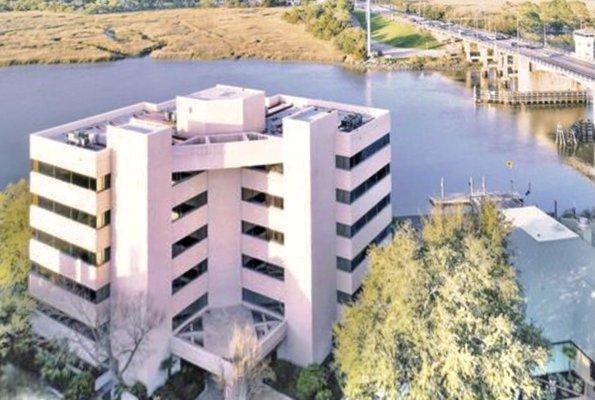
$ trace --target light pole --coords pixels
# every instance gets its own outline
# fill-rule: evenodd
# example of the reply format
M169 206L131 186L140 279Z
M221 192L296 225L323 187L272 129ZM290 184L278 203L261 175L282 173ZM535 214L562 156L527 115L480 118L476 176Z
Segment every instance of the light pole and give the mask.
M366 7L366 13L367 35L367 52L368 58L372 58L371 39L371 0L367 0Z

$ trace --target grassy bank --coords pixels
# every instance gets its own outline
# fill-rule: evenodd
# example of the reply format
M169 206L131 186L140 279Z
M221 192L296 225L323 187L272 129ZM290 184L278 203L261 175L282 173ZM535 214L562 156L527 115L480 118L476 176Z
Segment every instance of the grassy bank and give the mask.
M388 44L395 47L402 48L432 49L438 47L440 44L431 34L424 32L411 24L393 21L378 14L373 14L371 18L372 38L377 41ZM361 26L366 26L365 12L356 10L355 15Z
M300 25L290 24L281 18L284 8L218 8L214 9L185 9L94 15L76 13L16 12L0 13L0 65L43 63L70 63L104 61L149 54L154 58L185 59L258 58L263 59L338 62L343 60L344 54L329 42L315 38Z

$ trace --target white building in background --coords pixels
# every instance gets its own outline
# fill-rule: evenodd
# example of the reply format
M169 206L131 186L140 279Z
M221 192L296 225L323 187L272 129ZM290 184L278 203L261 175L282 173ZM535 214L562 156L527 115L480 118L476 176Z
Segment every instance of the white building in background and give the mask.
M573 35L575 47L575 55L579 58L589 61L595 61L595 30L590 28L588 29L582 29L574 31Z
M283 95L267 96L261 91L220 85L160 104L141 103L33 134L29 145L32 164L30 186L34 201L29 214L34 235L29 248L33 266L28 289L39 305L33 325L39 334L51 337L84 336L88 325L108 323L114 311L109 300L143 293L166 317L164 323L150 335L150 354L130 372L130 381L141 380L151 392L164 382L165 374L158 366L171 354L217 375L229 373L229 342L234 324L251 327L259 339L264 357L272 352L300 366L322 362L331 350L332 326L340 311L340 304L351 300L359 289L367 269L366 250L389 237L392 223L390 166L390 120L389 111Z

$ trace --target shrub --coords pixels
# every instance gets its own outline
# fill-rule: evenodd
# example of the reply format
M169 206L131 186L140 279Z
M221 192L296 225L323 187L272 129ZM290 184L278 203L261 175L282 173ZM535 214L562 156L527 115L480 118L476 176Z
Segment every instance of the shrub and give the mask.
M93 377L87 372L83 372L72 377L68 383L64 394L66 400L84 400L88 399L92 397L94 393Z
M365 34L363 30L359 28L352 28L354 27L343 30L336 38L335 41L336 46L347 54L351 55L354 59L359 60L365 59L366 55L366 41Z
M313 364L302 370L299 375L297 382L297 392L300 400L309 400L314 399L318 392L321 392L326 389L326 373L323 368L318 365Z
M333 394L331 390L327 388L325 388L318 392L315 397L315 400L333 400Z

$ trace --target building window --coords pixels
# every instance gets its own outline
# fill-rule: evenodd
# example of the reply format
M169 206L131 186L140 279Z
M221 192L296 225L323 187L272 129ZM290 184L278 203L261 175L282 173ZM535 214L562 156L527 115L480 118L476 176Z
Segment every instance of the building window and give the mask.
M349 304L355 302L358 298L362 292L363 286L361 286L352 294L350 294L337 290L337 302L340 304Z
M195 245L205 239L208 235L208 227L209 226L205 225L183 238L172 244L172 258L174 258L185 251L189 248Z
M172 208L172 221L176 221L178 219L207 204L208 199L207 190L201 193Z
M382 168L361 184L351 191L340 189L336 189L336 198L337 202L346 204L350 204L356 201L360 197L373 187L384 178L390 174L390 164L387 164Z
M205 259L172 281L172 294L174 294L181 289L205 273L208 269L208 261L209 260Z
M367 256L367 252L371 246L376 245L382 242L388 235L392 233L393 230L392 221L388 226L383 229L370 243L351 260L346 259L341 257L337 257L337 268L342 271L351 273L364 261Z
M208 293L205 294L192 303L172 318L172 329L176 329L184 323L191 317L200 311L208 305Z
M242 300L248 303L261 307L270 311L276 314L284 315L284 303L281 302L245 288L242 288Z
M281 209L285 208L283 198L266 193L251 189L242 187L242 200L248 202L257 204L268 207L273 207Z
M275 279L282 281L284 280L284 269L277 265L270 263L264 261L244 254L242 254L242 263L243 267L263 274Z
M172 186L198 175L205 171L187 171L183 172L176 172L172 173Z
M336 160L336 168L344 170L350 170L358 165L375 154L379 151L386 146L390 145L390 133L387 133L386 135L380 138L359 152L352 156L348 157L337 155L335 156Z
M369 222L375 217L386 207L390 204L390 194L382 199L367 212L351 226L345 224L339 223L336 224L336 231L337 235L348 238L352 238L354 236Z
M111 188L111 177L110 173L99 178L90 177L63 169L37 160L32 160L32 171L60 180L86 189L98 192Z
M275 242L280 244L284 244L284 234L280 232L273 230L269 228L254 224L246 221L242 221L242 233L251 236L267 241Z
M39 230L33 228L33 237L40 242L52 247L75 258L79 259L89 264L98 266L110 260L110 247L107 247L101 251L96 253L83 249L77 246Z
M110 286L107 284L98 290L96 291L78 283L64 276L54 272L36 263L32 262L31 265L31 273L40 277L50 282L59 287L95 304L100 303L108 298L110 294Z
M279 163L277 164L262 165L247 167L250 169L271 173L272 172L282 174L284 173L283 164Z
M32 194L32 204L49 211L96 229L102 228L110 223L110 210L106 211L98 217L53 201L38 195Z

